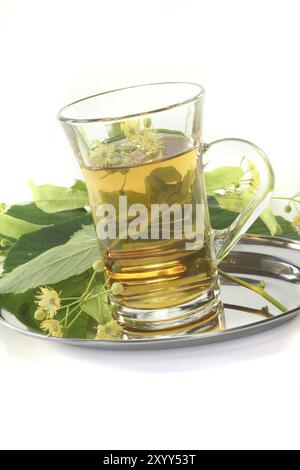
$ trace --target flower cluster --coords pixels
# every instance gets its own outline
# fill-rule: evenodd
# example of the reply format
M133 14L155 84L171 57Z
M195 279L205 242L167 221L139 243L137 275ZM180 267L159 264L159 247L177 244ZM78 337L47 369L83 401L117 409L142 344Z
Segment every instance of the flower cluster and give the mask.
M60 321L53 319L47 319L43 321L42 321L40 326L41 330L48 334L50 336L54 337L63 338L64 335L63 328Z
M91 165L101 168L105 168L122 165L126 165L130 163L132 157L138 153L144 159L158 159L163 157L163 152L164 148L162 144L161 138L156 130L151 129L151 121L149 118L143 120L143 127L140 120L131 120L125 121L120 124L120 129L122 133L122 138L115 143L109 142L101 142L97 140L93 141L89 155L89 160Z
M121 339L123 335L123 330L121 326L114 320L110 321L104 325L98 325L97 329L97 333L95 337L96 340L112 340Z
M110 166L113 160L113 158L115 154L115 148L114 144L110 143L101 143L100 141L96 140L92 149L90 152L90 161L93 165L93 163L98 164L96 163L101 162L101 166L105 167Z
M47 318L51 319L55 316L61 305L59 294L53 289L45 287L41 287L40 289L40 293L36 296L36 302L39 307L39 312L43 311L45 314L45 318Z
M63 338L67 333L70 327L80 316L84 311L83 305L87 302L98 297L105 296L110 293L114 298L122 295L124 290L123 285L118 282L113 282L109 288L105 288L110 279L104 284L97 284L96 278L97 274L103 272L105 267L103 260L99 259L93 263L93 272L86 288L80 296L69 298L61 298L59 293L55 289L47 287L41 287L35 298L36 300L37 308L34 314L35 319L40 322L40 327L43 332L53 337ZM95 339L119 339L122 335L122 329L114 319L113 321L111 314L105 324L99 324L97 328ZM111 313L115 310L115 305L105 303L106 307L109 307ZM102 302L97 302L100 307ZM101 312L99 312L99 317L101 316Z
M42 331L47 332L50 336L63 338L63 331L62 326L59 320L54 319L54 317L57 313L61 307L61 303L59 295L54 289L46 287L41 287L39 292L36 296L36 302L38 307L35 312L34 316L36 320L41 321L40 327Z

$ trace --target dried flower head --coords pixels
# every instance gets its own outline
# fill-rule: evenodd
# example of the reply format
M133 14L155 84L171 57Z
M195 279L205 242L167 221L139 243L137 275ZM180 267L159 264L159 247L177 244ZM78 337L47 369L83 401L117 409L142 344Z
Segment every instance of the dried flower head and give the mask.
M247 160L248 166L248 171L250 172L251 176L251 180L250 184L253 189L257 189L259 187L260 183L260 176L259 172L257 168L251 160Z
M140 139L141 144L145 147L145 152L147 156L157 157L162 155L162 147L161 143L160 138L156 131L149 129L145 128L143 132Z
M40 288L40 292L36 297L37 305L46 312L47 316L47 318L52 318L55 316L61 305L59 295L54 289L51 289L46 287L42 287Z
M139 133L140 133L141 127L140 121L136 120L128 120L130 121L122 122L121 125L121 131L123 132L129 142L130 141L135 140Z
M101 142L97 140L94 142L95 146L90 152L90 162L99 165L101 165L101 167L109 166L111 163L115 153L115 148L114 144L110 143L101 143Z
M108 340L121 339L123 334L123 332L122 327L114 320L110 320L107 324L103 325L98 325L97 329L97 333L95 337L96 340Z
M60 322L60 321L52 319L45 319L40 325L40 329L41 327L42 331L47 332L49 336L61 338L63 338L63 328Z

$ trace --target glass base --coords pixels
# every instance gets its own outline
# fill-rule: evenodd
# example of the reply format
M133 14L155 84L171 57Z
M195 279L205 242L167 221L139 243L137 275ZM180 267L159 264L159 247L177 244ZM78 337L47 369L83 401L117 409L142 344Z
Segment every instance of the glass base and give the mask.
M122 327L130 331L144 332L166 330L187 327L193 324L201 322L203 329L214 327L214 321L218 323L218 315L223 311L223 306L220 298L219 283L217 282L213 288L192 301L181 305L164 309L152 310L133 309L128 307L120 306L118 311L114 313L114 317Z

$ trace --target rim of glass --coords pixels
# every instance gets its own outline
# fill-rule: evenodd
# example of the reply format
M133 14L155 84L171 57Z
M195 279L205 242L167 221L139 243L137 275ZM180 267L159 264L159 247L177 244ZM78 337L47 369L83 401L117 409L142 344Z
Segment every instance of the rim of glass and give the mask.
M62 107L57 114L57 119L63 122L70 123L82 123L99 122L118 121L123 119L127 119L165 111L171 109L196 101L202 96L203 96L205 92L204 88L200 84L192 82L169 81L167 82L162 82L148 83L118 88L88 96L77 100ZM192 94L191 97L181 101L177 101L171 105L147 110L142 112L111 117L95 118L84 119L82 118L72 118L63 116L63 113L70 107L79 103L99 96L121 91L150 86L165 85L190 85L197 87L198 91L196 94Z

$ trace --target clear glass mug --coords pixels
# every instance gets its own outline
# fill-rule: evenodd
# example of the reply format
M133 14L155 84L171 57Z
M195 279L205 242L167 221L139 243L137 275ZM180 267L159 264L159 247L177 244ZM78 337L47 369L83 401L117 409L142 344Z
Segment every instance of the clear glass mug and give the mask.
M108 281L122 284L120 289L113 292L112 301L117 305L115 317L126 328L139 332L164 330L198 324L205 329L216 324L222 307L217 266L261 213L270 200L274 184L274 175L268 159L264 152L252 143L238 139L223 139L204 145L202 138L202 116L204 89L197 84L172 82L137 86L115 90L85 98L62 108L58 115L82 170L87 187L101 253ZM223 230L213 230L210 224L207 195L221 201L225 196L234 199L237 190L244 195L245 206L230 226ZM228 165L226 182L222 183L222 174L217 169ZM240 167L241 176L236 183L236 166ZM227 181L232 165L232 181Z

